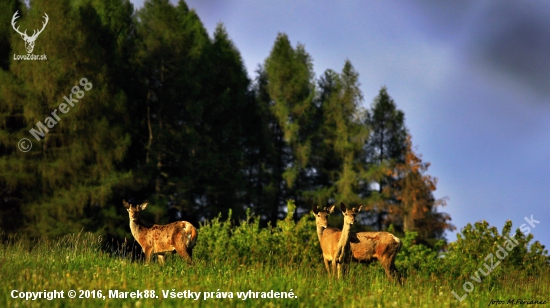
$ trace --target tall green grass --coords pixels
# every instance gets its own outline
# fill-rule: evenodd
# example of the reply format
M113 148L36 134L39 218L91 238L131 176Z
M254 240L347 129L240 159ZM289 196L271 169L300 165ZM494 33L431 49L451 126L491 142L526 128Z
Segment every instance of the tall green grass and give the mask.
M86 233L71 235L52 241L42 240L31 243L12 237L0 244L0 307L180 307L184 306L215 307L485 307L492 300L504 300L517 299L550 301L550 279L547 253L533 243L530 249L520 246L517 252L504 259L499 267L478 283L470 279L486 254L492 252L500 234L483 223L469 227L467 234L475 234L468 238L462 237L442 259L438 252L413 243L414 234L409 234L405 240L396 265L407 277L405 285L401 286L388 281L379 265L352 264L349 275L340 281L328 278L323 265L312 218L306 217L295 223L290 215L275 227L260 229L258 220L252 216L238 226L216 218L200 227L198 243L194 251L194 266L189 266L176 255L169 256L164 267L155 262L146 266L142 260L132 260L131 246L103 243L102 238ZM20 292L63 291L65 299L46 299L28 300L11 297L13 289ZM236 292L271 292L290 292L297 298L260 298L239 299ZM155 290L155 298L109 298L109 289L125 292ZM201 292L199 299L183 298L164 298L163 290L169 292ZM450 293L464 294L463 285L467 281L472 281L474 288L461 303ZM101 298L78 298L85 293L78 290L96 290L95 294L88 293L88 297L98 297L97 290L102 290ZM68 299L68 290L77 290L77 299ZM479 246L480 238L492 237L483 246ZM204 292L211 292L212 298L205 299ZM221 298L223 291L234 298ZM524 264L519 260L528 260L531 264ZM292 202L288 212L293 213Z

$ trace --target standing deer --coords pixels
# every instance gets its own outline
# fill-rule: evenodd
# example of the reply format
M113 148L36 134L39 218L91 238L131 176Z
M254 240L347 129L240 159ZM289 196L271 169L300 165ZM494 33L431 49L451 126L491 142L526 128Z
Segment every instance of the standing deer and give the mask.
M388 278L391 279L396 278L401 284L401 277L394 263L397 253L400 251L402 244L400 240L392 234L388 232L351 232L349 238L352 257L352 261L369 263L376 260L381 264L385 271ZM323 237L332 237L334 233L339 232L338 229L328 227L328 216L334 211L334 205L328 208L318 209L316 205L312 208L316 219L317 232L322 248ZM325 260L325 267L329 272L328 261L323 250L323 256Z
M338 280L346 273L351 259L350 236L351 225L355 222L355 218L357 214L361 209L362 205L359 208L347 209L345 205L341 202L341 209L344 216L344 225L342 230L332 228L328 228L327 216L334 210L334 205L323 211L318 211L316 205L314 208L314 213L316 218L317 230L326 269L330 277L331 273L329 266L329 262L331 262L332 268L332 274L337 276Z
M33 34L29 37L26 33L27 29L23 32L19 32L19 25L17 28L15 27L16 23L16 19L20 17L18 15L17 17L18 11L13 15L11 23L13 28L17 33L21 35L22 38L25 42L25 47L28 53L32 53L35 43L35 41L40 33L43 31L47 24L49 20L49 18L47 14L45 12L43 17L45 20L43 23L42 29L37 31L38 30L33 30Z
M150 263L151 254L156 254L160 264L164 265L164 254L168 252L176 252L191 265L192 263L192 250L196 243L198 234L196 229L191 223L184 221L179 221L164 225L155 225L147 227L140 223L138 219L140 211L145 209L148 203L144 203L140 205L134 206L123 200L123 204L129 213L131 233L142 248L145 254L146 263Z

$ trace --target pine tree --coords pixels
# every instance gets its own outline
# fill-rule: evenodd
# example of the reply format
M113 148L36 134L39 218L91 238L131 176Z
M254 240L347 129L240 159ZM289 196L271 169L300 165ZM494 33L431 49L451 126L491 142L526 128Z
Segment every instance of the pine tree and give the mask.
M361 108L362 94L359 88L358 75L350 61L346 61L341 74L328 69L319 81L320 94L319 99L320 116L318 121L319 127L315 144L315 150L312 155L313 175L316 179L316 189L309 194L315 204L323 204L342 201L355 204L366 203L367 200L363 185L368 179L367 169L363 161L363 148L368 135L368 129L364 123L364 112Z
M394 101L389 95L386 87L382 87L379 92L378 96L374 100L372 107L367 116L366 122L371 129L369 140L366 146L367 160L372 163L381 163L388 160L393 160L397 162L404 162L405 142L407 134L407 130L404 123L404 113L400 110L398 110Z
M276 140L276 151L279 155L275 173L282 174L287 190L286 194L279 191L276 195L301 200L301 192L305 190L305 183L301 180L305 177L304 171L308 163L311 151L311 138L313 134L313 129L311 119L315 111L313 103L314 92L313 74L311 57L307 53L303 45L299 45L295 48L292 47L286 34L279 34L269 55L265 62L265 70L267 77L267 92L272 102L271 109L279 125L274 129L281 130L274 135L282 135L283 140ZM275 221L278 216L278 207L274 207L270 218ZM283 190L280 186L276 190Z
M248 192L251 196L253 204L257 214L265 218L275 224L279 215L279 207L285 199L286 190L282 178L284 163L290 160L290 150L284 139L283 132L276 117L272 112L274 103L269 94L268 89L268 77L264 67L261 64L256 71L257 75L254 85L255 114L258 115L252 119L257 120L255 127L259 127L251 137L251 145L248 157L250 164L249 173L252 177L249 182L252 188Z
M365 147L365 159L372 173L374 173L378 179L378 193L382 194L384 188L392 185L393 178L382 174L387 174L389 169L395 164L404 162L405 156L405 143L407 134L407 130L404 123L404 113L400 110L398 110L394 101L387 92L386 87L382 87L378 95L374 100L373 104L367 115L365 123L369 127L371 132ZM382 230L384 225L384 221L388 213L387 208L390 204L398 202L389 196L381 196L374 204L374 220L378 230Z
M247 199L247 185L245 175L245 156L247 151L249 135L255 133L257 129L254 124L254 103L251 99L249 91L250 83L239 52L230 39L224 27L220 23L214 33L211 46L208 50L207 64L202 67L208 69L208 74L204 82L205 86L204 97L204 111L200 125L196 128L200 135L200 150L197 154L198 159L195 165L197 186L202 188L197 193L197 198L207 201L202 207L203 213L209 217L216 217L221 211L225 215L230 207L237 218L244 218Z
M147 200L152 204L150 213L154 214L156 222L161 222L168 205L177 206L192 217L196 211L193 200L194 178L194 166L199 145L200 137L196 130L204 111L203 82L207 71L202 67L205 57L205 50L210 43L207 33L195 12L190 10L182 0L176 8L166 0L145 1L143 8L138 13L139 22L137 30L136 54L134 60L141 90L136 112L139 127L135 142L142 146L141 157L135 160L135 169L144 180L143 187L139 193L133 193L134 197L141 201Z
M31 236L55 236L87 229L100 229L104 226L92 219L90 214L108 205L114 192L130 180L130 174L119 168L130 140L121 125L125 118L126 99L123 93L113 86L104 59L111 51L102 46L97 30L102 28L101 21L95 10L90 4L70 5L69 1L44 1L32 1L32 10L22 18L32 20L36 24L24 22L22 26L32 28L39 25L45 11L51 18L56 16L56 22L50 22L40 36L35 47L35 54L46 54L49 61L13 61L10 66L11 78L1 84L3 127L6 131L1 141L4 154L0 160L1 180L17 197L13 199L23 216L24 226L20 230ZM24 137L33 140L32 149L26 153L19 152L15 146L16 141ZM29 135L29 129L36 129L40 121L49 131L42 130L43 138L35 139ZM19 40L14 47L12 39L12 49L20 49Z
M140 83L144 89L138 113L142 120L140 124L138 142L144 149L139 169L144 178L152 179L143 189L140 198L147 199L157 206L155 220L159 220L168 205L182 209L189 221L216 217L220 212L226 214L230 208L238 218L244 216L244 210L252 201L247 190L256 181L245 173L252 163L247 158L259 123L255 103L249 89L250 83L239 52L230 39L223 25L218 26L210 39L197 14L181 0L176 8L166 0L147 1L138 15L141 21L138 27L138 49L135 61L139 69Z

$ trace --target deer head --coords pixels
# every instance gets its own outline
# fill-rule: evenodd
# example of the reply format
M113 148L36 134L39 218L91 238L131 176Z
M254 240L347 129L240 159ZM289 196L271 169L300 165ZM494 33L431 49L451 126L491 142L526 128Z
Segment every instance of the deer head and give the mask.
M334 211L335 205L328 207L323 208L325 209L319 208L315 205L313 207L313 213L316 219L316 223L319 228L326 229L329 225L328 220L328 216Z
M344 216L344 224L354 225L356 216L361 209L362 209L362 204L358 207L360 208L353 208L347 209L345 205L346 204L341 203L341 210Z
M45 13L43 17L44 19L45 17L45 22L43 22L43 26L41 30L33 30L33 32L32 36L28 36L26 33L26 29L24 33L19 31L19 26L16 28L15 26L16 22L15 20L20 17L18 15L17 17L18 11L15 11L17 12L13 15L11 23L13 28L17 33L21 35L21 36L25 42L25 47L28 53L32 53L34 47L35 41L38 36L44 29L48 22L49 18L47 14Z
M142 203L144 204L134 206L123 200L123 204L124 206L127 210L129 214L130 220L131 222L138 223L139 212L143 210L147 207L148 203Z

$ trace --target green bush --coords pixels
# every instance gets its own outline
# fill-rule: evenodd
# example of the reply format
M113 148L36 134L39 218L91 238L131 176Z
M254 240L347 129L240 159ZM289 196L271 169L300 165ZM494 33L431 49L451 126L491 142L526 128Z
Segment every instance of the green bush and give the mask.
M311 215L305 215L296 223L293 218L296 207L293 200L288 200L287 205L288 216L283 220L278 221L277 225L266 228L259 228L259 217L252 217L247 210L247 219L234 227L231 222L231 211L226 221L221 221L220 216L212 220L201 224L199 231L199 239L193 257L215 263L222 262L231 262L236 265L260 263L268 263L274 265L302 265L320 261L321 255L318 241L315 231L316 227Z
M439 241L433 249L420 244L415 244L416 232L408 232L403 240L402 248L396 259L396 265L401 272L408 274L428 276L436 275L442 277L465 280L471 277L493 280L511 273L520 273L524 276L531 276L550 272L550 260L547 250L537 241L529 245L533 238L532 234L525 236L518 228L514 236L510 236L512 225L511 221L506 222L500 235L496 227L490 226L485 220L474 224L468 224L457 236L457 240L449 244L446 251L440 251L445 242Z
M549 272L549 262L548 251L537 241L530 245L532 234L526 236L518 229L513 237L518 243L511 251L506 250L506 245L513 224L509 221L506 222L501 235L496 228L484 221L468 225L461 230L455 242L449 244L444 252L444 240L438 241L433 248L415 243L417 232L408 232L402 240L403 244L401 251L397 254L396 265L400 272L408 276L415 275L426 277L438 276L453 279L467 279L477 275L482 279L495 279L507 273L520 272L524 275L531 275ZM201 224L199 231L199 240L194 252L194 257L213 264L228 263L236 265L265 264L273 265L318 266L323 263L316 232L315 222L311 215L306 215L297 222L292 218L296 207L293 200L287 201L288 213L286 218L277 222L277 225L260 228L258 217L251 216L248 210L246 220L237 225L231 224L231 211L226 221L221 221L220 217ZM503 260L498 260L496 253L500 246L507 251ZM488 274L483 274L480 270Z
M442 270L441 254L439 251L444 244L443 240L438 241L435 245L433 249L421 244L415 244L415 240L417 236L417 232L406 232L405 238L401 239L403 244L401 250L397 255L396 260L396 266L404 275L418 275L429 276L433 274L439 274Z
M490 271L492 276L499 276L517 270L521 271L526 275L531 275L543 272L548 270L550 258L548 256L548 251L537 241L530 245L529 244L533 238L532 234L525 236L518 228L514 236L510 236L510 232L512 228L512 223L509 219L503 227L502 234L499 233L496 227L489 226L488 222L484 221L480 222L476 222L473 226L469 223L457 236L457 241L450 244L445 261L448 272L452 277L468 278L480 269L485 272ZM502 259L501 261L497 254L498 250ZM509 251L512 246L516 246ZM488 265L491 269L486 269Z

